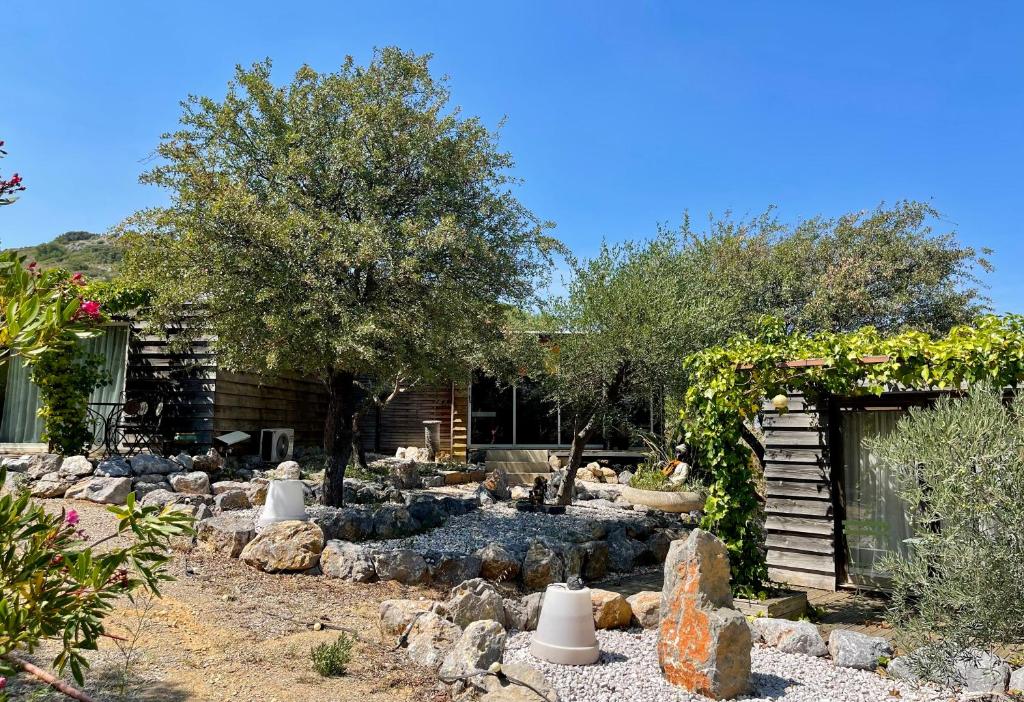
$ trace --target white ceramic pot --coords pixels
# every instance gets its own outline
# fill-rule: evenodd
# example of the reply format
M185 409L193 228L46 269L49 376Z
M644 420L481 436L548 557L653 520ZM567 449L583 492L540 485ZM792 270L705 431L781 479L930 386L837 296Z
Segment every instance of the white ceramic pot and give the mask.
M634 505L639 504L663 511L674 513L686 513L703 509L704 500L699 493L691 492L675 492L637 489L629 486L623 486L621 494L627 500Z
M299 480L270 480L266 500L257 523L262 527L275 522L296 520L305 521L309 518L305 511L305 493L304 484Z
M601 654L596 637L592 607L590 589L570 590L565 584L557 583L547 587L536 631L533 636L530 651L534 657L553 663L565 665L588 665L596 662Z

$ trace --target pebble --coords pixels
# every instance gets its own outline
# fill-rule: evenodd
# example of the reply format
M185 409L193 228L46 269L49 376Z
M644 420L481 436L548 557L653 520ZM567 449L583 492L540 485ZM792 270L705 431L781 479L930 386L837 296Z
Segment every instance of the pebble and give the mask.
M408 548L420 552L432 550L470 553L496 540L511 550L525 551L530 543L541 537L553 538L560 541L589 541L595 522L606 522L610 525L622 523L624 519L640 520L639 515L627 517L620 509L570 506L564 515L553 516L540 513L523 512L501 504L494 504L466 514L449 518L444 527L411 537L375 542L379 548Z
M528 650L533 632L518 632L508 637L504 661L524 663L538 668L557 692L561 702L706 702L707 698L688 693L667 683L661 675L656 652L657 630L631 630L626 631L606 630L597 632L602 652L598 663L590 666L562 666L541 661L531 656ZM917 686L885 678L872 672L836 667L827 659L783 653L771 648L756 645L752 652L752 690L750 695L739 698L753 702L894 702L946 702L957 698L954 693L931 686Z

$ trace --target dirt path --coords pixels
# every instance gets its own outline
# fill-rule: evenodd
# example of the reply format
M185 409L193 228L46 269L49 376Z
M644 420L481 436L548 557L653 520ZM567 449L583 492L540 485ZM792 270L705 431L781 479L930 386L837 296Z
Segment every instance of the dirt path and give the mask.
M266 575L233 560L195 551L176 555L168 570L177 580L164 586L162 598L132 603L125 600L108 620L108 632L137 641L126 671L126 656L112 640L103 640L98 651L90 655L91 669L87 676L87 691L101 701L190 702L244 701L277 702L367 702L444 700L430 671L412 666L381 639L377 624L378 605L382 600L401 597L432 597L437 594L425 589L405 587L392 582L366 585L304 575ZM320 642L335 640L339 627L359 635L348 674L339 678L322 678L310 669L309 649ZM81 518L81 524L92 540L112 531L113 519L101 506L50 499L47 507L58 511L62 504L75 508ZM48 702L66 698L23 680L8 687L13 701ZM55 649L45 645L31 658L47 668ZM317 621L324 629L313 630Z

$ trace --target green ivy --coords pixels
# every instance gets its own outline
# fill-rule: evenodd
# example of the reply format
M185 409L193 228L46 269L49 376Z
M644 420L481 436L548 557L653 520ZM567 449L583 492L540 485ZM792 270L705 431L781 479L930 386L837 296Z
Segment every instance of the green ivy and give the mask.
M51 449L66 455L82 454L92 442L93 438L88 419L88 399L92 391L110 381L109 375L103 368L103 357L86 351L77 343L72 342L46 351L32 365L32 381L39 389L41 406L38 413L44 420L43 440L48 441Z
M1000 386L1015 385L1024 375L1024 315L984 316L972 326L956 326L942 339L915 330L887 337L870 327L851 333L824 333L813 335L786 333L780 320L764 319L758 334L692 355L683 361L688 381L681 415L687 442L695 452L699 465L713 476L701 526L715 533L727 544L732 564L733 584L738 593L752 595L762 590L767 580L758 497L753 479L751 451L742 438L743 425L756 417L765 398L784 392L801 392L813 400L827 394L844 396L877 395L894 386L938 390L961 389L983 380ZM822 364L794 367L789 361L821 358ZM886 357L881 361L865 363L865 357Z

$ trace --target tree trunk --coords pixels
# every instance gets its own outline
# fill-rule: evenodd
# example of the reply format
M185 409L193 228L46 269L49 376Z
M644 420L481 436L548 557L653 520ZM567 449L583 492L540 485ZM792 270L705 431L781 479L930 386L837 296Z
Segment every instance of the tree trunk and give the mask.
M329 506L344 506L344 480L346 468L351 457L354 437L353 420L357 411L354 380L354 373L331 371L327 383L329 398L324 440L327 463L322 490L322 504Z
M365 450L362 443L361 430L361 422L364 416L363 412L358 412L353 416L352 427L352 447L353 461L354 465L364 471L368 470L368 464L366 459Z
M574 434L569 456L569 460L567 472L562 481L557 496L556 503L560 505L570 505L574 495L575 478L582 462L584 450L597 428L597 412L592 412L583 427Z

